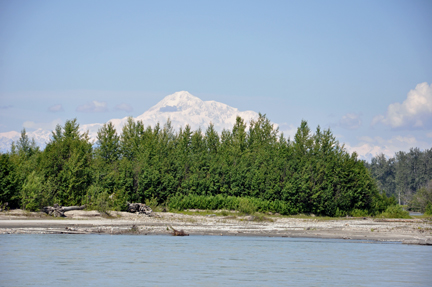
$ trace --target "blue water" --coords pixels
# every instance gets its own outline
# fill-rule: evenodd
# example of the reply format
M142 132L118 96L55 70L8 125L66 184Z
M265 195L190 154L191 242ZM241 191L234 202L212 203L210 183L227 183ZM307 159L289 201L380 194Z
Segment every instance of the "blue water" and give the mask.
M432 286L432 246L403 245L398 243L374 243L365 241L292 238L205 236L175 237L168 236L100 235L0 235L0 286L158 286L355 286Z

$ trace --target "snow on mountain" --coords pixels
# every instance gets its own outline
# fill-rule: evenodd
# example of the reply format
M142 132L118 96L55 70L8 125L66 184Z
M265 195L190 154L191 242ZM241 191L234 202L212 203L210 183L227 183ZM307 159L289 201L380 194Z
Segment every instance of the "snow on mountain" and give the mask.
M225 104L214 101L203 101L196 97L185 91L181 91L168 96L144 113L135 119L140 120L145 124L154 126L158 122L162 124L166 123L167 119L170 119L174 128L177 129L181 126L184 127L189 124L193 130L200 128L204 131L212 121L216 130L220 132L224 129L231 129L235 122L237 116L242 117L245 121L249 121L253 118L258 118L258 113L251 111L247 111L241 112L237 109L229 106Z
M21 135L21 132L13 131L8 132L0 133L0 151L3 152L10 151L12 143L12 141L16 143L19 139ZM44 148L46 144L49 140L52 132L48 130L38 129L37 130L29 132L27 132L27 136L31 139L33 138L35 140L36 144L42 148Z
M0 150L1 152L5 152L8 150L10 150L12 142L17 140L20 136L20 133L16 131L12 131L8 132L0 133Z
M181 91L167 96L149 110L133 119L143 121L145 127L150 126L154 127L158 123L162 126L170 119L174 130L178 131L180 127L185 127L188 123L193 131L201 128L204 132L211 122L219 133L224 129L231 129L235 123L236 117L240 116L247 122L258 117L258 113L251 111L244 111L242 112L237 109L216 101L204 101L192 95L186 91ZM21 133L14 131L9 132L0 133L0 150L5 151L10 150L11 143L19 139ZM28 133L29 138L34 138L37 144L43 148L49 140L51 135L51 131L39 129ZM96 140L97 131L104 125L100 123L79 125L81 131L89 131L89 135L92 140ZM119 135L123 127L127 121L127 117L120 119L114 119L110 120L114 125Z

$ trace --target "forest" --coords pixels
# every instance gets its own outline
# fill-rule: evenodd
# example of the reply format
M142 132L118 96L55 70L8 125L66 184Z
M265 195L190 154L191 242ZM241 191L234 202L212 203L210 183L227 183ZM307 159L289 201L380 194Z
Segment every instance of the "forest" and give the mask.
M376 180L378 189L383 192L388 196L392 196L396 198L399 204L407 205L412 210L424 211L428 203L432 203L432 148L422 151L418 148L411 148L409 152L398 151L394 157L388 158L383 154L377 156L372 158L370 163L364 162L374 179Z
M64 126L57 126L45 148L41 151L23 130L19 141L12 144L11 151L0 155L0 202L8 202L10 207L34 210L56 203L64 206L85 204L89 208L100 210L124 210L128 202L150 202L175 210L190 208L209 209L228 209L248 211L275 212L286 215L293 214L312 214L330 216L361 215L377 215L396 203L395 194L406 190L404 184L417 190L430 179L430 165L427 177L417 177L422 171L408 175L415 179L407 183L400 179L397 167L402 157L391 161L377 156L370 164L358 159L357 153L349 154L333 135L330 129L323 130L318 126L313 133L306 121L302 121L293 139L285 138L263 114L259 118L248 123L238 117L232 129L218 133L211 123L205 131L192 129L187 125L175 132L170 122L152 127L130 118L119 133L110 122L106 124L98 131L96 142L91 142L87 133L81 133L76 119L66 121ZM423 154L430 160L430 150L423 153L413 149L402 158L412 158L410 153ZM385 160L385 169L380 163Z

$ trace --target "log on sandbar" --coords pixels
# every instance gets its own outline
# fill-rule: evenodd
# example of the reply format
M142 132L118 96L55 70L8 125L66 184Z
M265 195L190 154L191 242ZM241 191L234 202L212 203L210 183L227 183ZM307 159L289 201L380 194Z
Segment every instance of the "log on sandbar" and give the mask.
M59 204L55 204L52 206L47 206L42 208L42 211L48 214L49 215L56 217L66 217L64 214L65 212L75 210L81 210L85 209L86 206L85 205L79 206L60 206Z
M137 212L140 214L151 215L152 211L152 209L148 206L144 204L140 203L131 203L127 202L128 206L127 211L133 213Z

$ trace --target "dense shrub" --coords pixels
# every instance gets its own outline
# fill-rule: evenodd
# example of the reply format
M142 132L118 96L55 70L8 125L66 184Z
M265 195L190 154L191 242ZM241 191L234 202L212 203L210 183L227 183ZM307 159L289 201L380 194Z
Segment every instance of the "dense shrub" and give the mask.
M411 218L408 211L404 210L402 206L398 205L391 205L393 206L389 206L379 217L388 218Z
M350 214L353 217L365 217L369 216L368 212L365 210L363 210L355 209L351 211Z
M235 210L245 214L253 214L256 212L272 212L287 215L297 213L297 210L291 208L289 203L278 200L271 201L263 200L257 198L241 197L225 196L219 195L213 196L185 195L178 195L170 198L168 206L172 210L199 209L209 210L222 209Z

